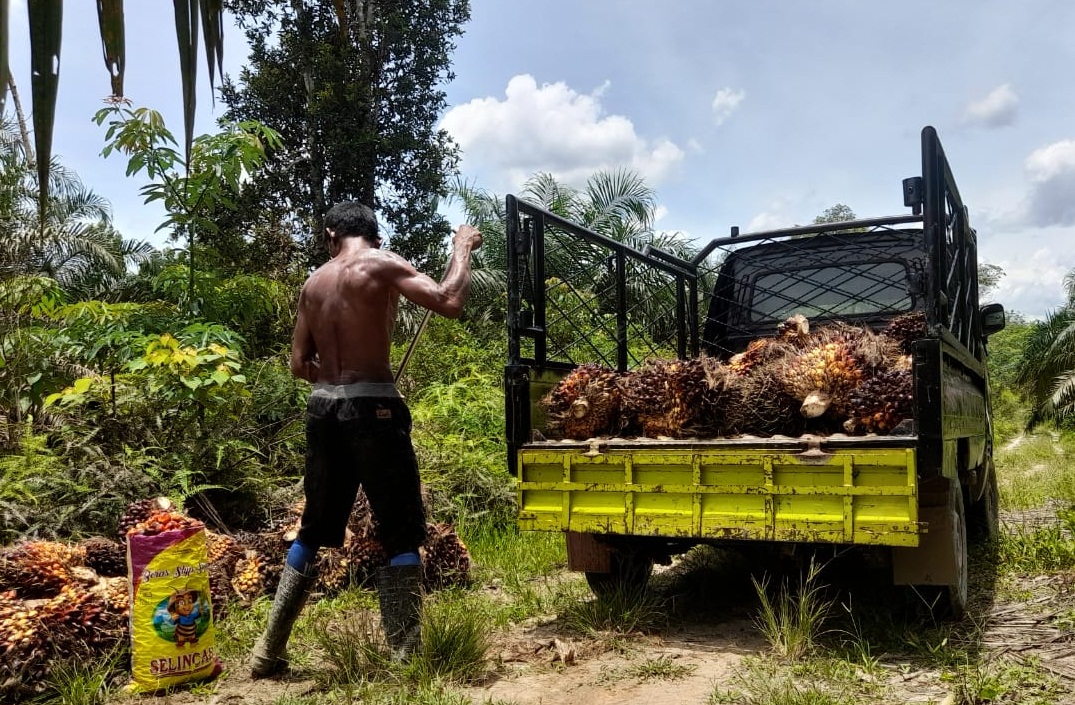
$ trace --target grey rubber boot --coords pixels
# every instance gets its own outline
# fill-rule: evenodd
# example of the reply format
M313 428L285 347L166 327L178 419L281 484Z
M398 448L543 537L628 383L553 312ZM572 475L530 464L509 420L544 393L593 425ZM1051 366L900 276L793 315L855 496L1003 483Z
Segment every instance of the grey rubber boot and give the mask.
M305 575L285 563L265 630L253 649L251 663L251 673L254 678L267 677L280 673L287 669L286 645L295 622L304 605L317 577L316 572Z
M420 621L421 591L423 570L421 565L402 565L400 566L385 566L379 569L377 581L381 611L382 623L388 645L392 652L392 661L401 662L408 661L420 645L421 637Z

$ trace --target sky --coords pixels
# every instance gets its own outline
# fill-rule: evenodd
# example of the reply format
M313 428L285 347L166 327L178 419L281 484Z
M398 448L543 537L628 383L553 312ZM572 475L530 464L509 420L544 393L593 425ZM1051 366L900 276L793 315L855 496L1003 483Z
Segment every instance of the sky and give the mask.
M455 79L444 86L449 104L440 124L462 148L461 175L468 183L500 195L518 192L526 178L542 171L576 187L597 171L629 167L643 175L660 200L658 227L702 244L738 225L743 232L808 223L832 205L843 203L861 217L903 214L901 179L921 174L920 131L927 124L937 129L979 239L979 258L1006 272L993 297L1008 309L1036 319L1064 304L1063 279L1075 266L1075 25L1075 4L1067 0L906 0L900 4L842 0L669 0L663 4L635 0L471 0L471 19L452 56ZM93 189L110 200L121 233L159 243L160 210L142 205L138 180L125 178L122 159L100 157L104 131L89 120L109 90L92 2L67 3L54 152ZM127 3L128 49L126 93L136 104L158 109L176 134L183 128L176 51L170 5L162 0ZM27 103L29 92L25 0L12 0L12 71ZM224 106L212 104L205 67L201 67L197 134L211 131ZM226 32L225 71L236 75L246 58L243 37L230 25Z

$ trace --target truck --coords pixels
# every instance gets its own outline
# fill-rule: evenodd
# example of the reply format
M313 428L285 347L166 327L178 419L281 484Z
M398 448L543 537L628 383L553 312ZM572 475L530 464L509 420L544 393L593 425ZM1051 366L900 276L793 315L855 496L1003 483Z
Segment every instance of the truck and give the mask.
M508 466L516 482L520 530L564 532L569 570L583 572L595 593L646 585L652 568L700 544L782 547L860 547L884 557L894 583L926 594L937 615L961 618L968 598L968 540L996 533L998 508L986 339L1006 325L1003 305L979 302L977 240L935 128L921 130L921 174L902 180L903 205L910 213L749 233L732 230L691 254L620 240L589 229L515 196L506 196L508 356L504 378ZM607 435L584 439L555 438L540 402L568 373L586 362L624 373L660 356L683 360L705 356L729 360L757 340L776 335L782 320L798 313L816 327L839 322L878 331L909 312L921 316L925 324L909 346L912 398L906 420L884 434L814 433L681 438Z

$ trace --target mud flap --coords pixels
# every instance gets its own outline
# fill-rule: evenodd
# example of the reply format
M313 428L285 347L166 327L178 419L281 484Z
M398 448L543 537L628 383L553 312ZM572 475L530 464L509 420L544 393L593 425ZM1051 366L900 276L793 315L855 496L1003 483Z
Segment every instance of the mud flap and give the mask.
M947 504L937 507L921 507L919 519L928 525L927 532L921 535L919 547L893 547L892 552L893 582L897 585L951 585L957 582L961 568L955 554L952 538L958 519L955 512Z
M596 539L593 534L568 531L566 535L568 569L572 571L600 573L610 573L612 569L612 563L611 559L612 551L610 547Z

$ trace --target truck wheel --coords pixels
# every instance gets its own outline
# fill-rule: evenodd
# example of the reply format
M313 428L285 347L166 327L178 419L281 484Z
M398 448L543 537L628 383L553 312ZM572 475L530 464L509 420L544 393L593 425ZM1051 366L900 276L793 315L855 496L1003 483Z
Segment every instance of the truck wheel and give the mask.
M999 532L999 495L994 464L991 458L986 461L984 470L988 475L987 484L981 497L978 501L971 504L968 509L968 532L971 542L985 542L995 539Z
M617 593L632 593L644 591L648 584L653 564L652 558L634 553L614 551L610 557L611 571L607 573L586 571L585 576L588 584L594 594L599 598L604 598Z

